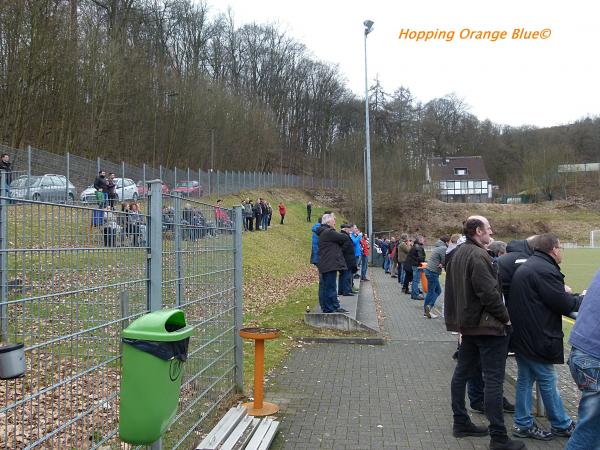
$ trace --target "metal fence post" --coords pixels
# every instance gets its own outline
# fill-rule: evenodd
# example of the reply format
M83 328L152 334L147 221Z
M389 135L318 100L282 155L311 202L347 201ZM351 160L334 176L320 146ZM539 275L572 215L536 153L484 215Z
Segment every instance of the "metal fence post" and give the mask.
M94 175L98 175L101 169L101 162L100 157L97 157L97 167L96 174Z
M31 168L32 152L31 145L28 145L27 151L28 149L27 170L27 199L30 200L31 198L31 188L30 184L31 174Z
M69 203L69 195L70 165L70 155L68 151L66 154L66 173L65 194L65 203Z
M174 181L173 188L177 187L177 167L175 167L174 170Z
M235 288L234 295L234 301L235 305L234 312L234 318L235 328L234 332L235 352L235 381L236 387L239 393L243 393L243 343L241 338L239 332L243 325L243 278L242 255L242 241L243 219L243 207L240 205L234 207L235 226L234 243L234 284Z
M0 340L5 343L8 338L8 312L7 303L8 299L7 272L8 268L7 253L8 246L7 235L7 218L8 220L6 194L7 196L7 185L6 172L2 171L0 174L0 256L0 280L1 284L0 313Z
M121 197L120 201L123 202L125 201L125 195L124 191L125 181L125 165L124 161L122 161L121 168L121 173L122 171L121 178L121 185L122 183L121 190Z
M208 177L208 194L210 197L211 193L211 181L212 169L209 169L207 173Z
M217 197L220 197L220 175L219 170L217 170L216 175L216 185Z
M150 212L149 223L150 227L149 234L149 242L150 246L149 251L148 274L148 307L149 311L156 311L161 309L162 305L162 252L163 246L162 237L162 186L160 180L152 180L149 182L150 188Z
M176 305L179 307L182 303L183 282L182 278L183 276L181 254L181 238L182 240L181 231L182 220L181 199L180 193L174 193L174 212L175 216L174 231L175 256L176 274L176 278L177 282L176 287Z

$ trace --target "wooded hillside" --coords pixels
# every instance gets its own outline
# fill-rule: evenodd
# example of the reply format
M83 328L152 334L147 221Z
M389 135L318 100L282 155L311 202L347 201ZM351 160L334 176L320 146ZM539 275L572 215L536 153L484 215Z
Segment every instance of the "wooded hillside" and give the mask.
M0 141L19 147L29 144L58 153L70 152L84 156L174 166L248 170L283 171L332 178L362 178L364 135L364 101L350 92L337 66L315 60L309 49L274 26L257 24L237 26L233 16L205 3L188 0L3 0L0 4ZM387 90L375 79L370 90L374 190L420 190L424 174L424 163L430 156L483 155L491 179L506 192L532 188L544 192L554 189L556 163L597 161L600 142L600 118L587 118L571 125L549 129L511 128L476 119L464 101L451 95L424 103L413 97L408 87Z

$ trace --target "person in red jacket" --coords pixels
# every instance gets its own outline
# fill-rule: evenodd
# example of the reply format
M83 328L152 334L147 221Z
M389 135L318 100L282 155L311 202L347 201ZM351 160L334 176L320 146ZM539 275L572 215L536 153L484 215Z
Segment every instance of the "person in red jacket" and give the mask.
M283 225L286 212L286 208L283 202L280 202L279 206L278 204L279 212L281 219L280 224Z
M367 273L369 256L369 240L367 234L365 233L360 241L361 253L361 281L370 281L367 277Z

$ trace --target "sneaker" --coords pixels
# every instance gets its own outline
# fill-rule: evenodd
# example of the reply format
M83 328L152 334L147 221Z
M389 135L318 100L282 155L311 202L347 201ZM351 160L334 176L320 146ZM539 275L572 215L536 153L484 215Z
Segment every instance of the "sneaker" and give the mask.
M572 434L575 429L576 425L576 421L571 421L571 423L567 428L563 429L562 429L551 427L551 432L554 436L561 437L565 437L569 438Z
M513 413L515 412L515 408L514 404L510 403L506 398L507 397L503 397L503 411L506 413Z
M334 311L337 313L346 313L349 311L343 308L339 308Z
M414 300L424 300L424 297L422 295L416 296L417 297L411 295L411 299Z
M432 318L430 308L429 306L425 306L425 310L424 315L429 319L431 319Z
M528 428L522 428L514 425L513 430L513 436L523 438L528 438L546 441L553 440L553 434L541 428L534 422L532 426Z
M456 437L479 436L484 436L488 435L488 428L485 426L478 426L473 423L469 421L467 424L454 424L453 429L453 436Z
M526 450L526 445L521 441L516 440L512 440L507 436L500 437L493 437L490 442L490 447L489 445L490 450Z
M432 312L430 312L430 318L433 319L437 319L439 316L436 314Z

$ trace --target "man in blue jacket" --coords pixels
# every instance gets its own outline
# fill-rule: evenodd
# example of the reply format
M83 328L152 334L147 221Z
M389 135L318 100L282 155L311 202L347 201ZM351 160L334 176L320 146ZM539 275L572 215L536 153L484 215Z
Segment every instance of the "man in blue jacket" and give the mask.
M572 375L581 392L581 397L578 410L578 421L575 429L567 443L565 450L600 450L600 328L597 321L600 316L600 270L595 275L585 294L576 322L571 331L569 342L572 346L571 353L568 362Z

